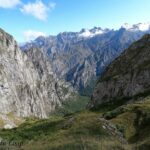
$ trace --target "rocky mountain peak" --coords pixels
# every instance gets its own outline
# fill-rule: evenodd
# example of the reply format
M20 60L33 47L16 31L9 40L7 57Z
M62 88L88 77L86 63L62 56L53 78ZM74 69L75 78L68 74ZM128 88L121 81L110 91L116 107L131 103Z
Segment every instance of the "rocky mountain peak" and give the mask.
M82 29L79 33L79 37L83 37L88 38L94 37L94 36L103 34L108 32L109 31L111 30L107 29L103 29L100 27L95 27L91 29Z
M0 28L0 41L1 53L3 49L4 51L4 47L5 49L7 47L10 53L11 50L13 52L14 49L17 48L17 43L16 42L11 35L10 35ZM4 52L6 52L5 50Z

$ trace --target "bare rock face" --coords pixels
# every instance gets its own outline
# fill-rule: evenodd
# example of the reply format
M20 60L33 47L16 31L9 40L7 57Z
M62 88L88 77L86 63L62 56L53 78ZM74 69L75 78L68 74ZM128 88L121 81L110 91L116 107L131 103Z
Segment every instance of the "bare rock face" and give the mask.
M42 54L38 49L34 49L26 54L19 49L16 42L11 35L7 34L0 28L0 112L6 114L11 112L19 116L25 117L32 116L38 117L40 118L44 118L48 117L49 113L55 109L56 107L61 106L62 101L64 101L72 97L73 93L73 88L71 88L69 84L67 84L63 81L58 80L52 72L50 63L46 59L46 55Z
M149 95L150 93L150 35L145 35L142 39L136 42L129 47L125 52L121 54L121 56L116 59L112 64L110 64L98 82L93 94L92 97L91 104L90 102L89 107L97 107L103 103L105 103L111 101L119 100L136 99L137 97Z

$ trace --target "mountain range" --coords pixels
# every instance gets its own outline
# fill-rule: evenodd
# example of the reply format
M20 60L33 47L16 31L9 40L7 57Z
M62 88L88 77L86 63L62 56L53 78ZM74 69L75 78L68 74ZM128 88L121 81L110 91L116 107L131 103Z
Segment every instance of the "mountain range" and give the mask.
M150 32L150 24L146 23L141 23L133 25L130 25L126 23L121 28L117 30L111 29L103 29L99 27L95 27L89 30L87 29L83 29L79 32L64 32L54 36L43 37L39 37L33 41L27 43L21 47L22 51L27 51L33 48L37 48L41 50L41 52L48 54L48 59L52 65L52 69L55 74L59 78L65 79L66 81L71 83L81 94L86 95L92 95L92 90L95 84L97 79L103 72L107 66L127 48L135 41L141 38L145 34Z
M89 64L89 60L105 60L103 55L98 54L113 54L113 51L120 46L119 52L123 52L119 55L116 50L114 60L103 67L101 71L91 96L91 100L83 104L84 99L78 96L77 91L73 88L71 84L63 80L63 76L59 78L54 70L51 58L51 48L49 52L43 47L33 46L27 45L21 51L13 37L0 28L0 129L0 149L12 149L16 150L20 149L29 150L75 150L79 149L100 150L149 150L150 148L150 72L150 34L146 34L140 39L130 45L127 49L123 50L122 43L128 43L137 38L143 34L148 32L147 28L141 24L132 26L126 25L118 31L104 31L103 36L97 29L93 31L97 35L89 35L89 33L85 35L78 46L75 39L75 44L82 53L86 51L83 46L87 41L95 47L95 39L99 44L103 41L98 39L104 37L110 42L103 46L103 52L95 50L94 56L100 56L96 59L87 59L85 64ZM82 66L79 70L75 71L75 75L80 73L86 68ZM61 56L68 61L69 56ZM58 61L57 54L53 59ZM82 109L75 109L82 105ZM106 55L105 58L112 58L108 55ZM96 65L101 68L101 63ZM63 45L59 43L57 48ZM42 38L48 39L40 36L40 42ZM120 36L115 36L117 32ZM90 66L85 69L90 70ZM76 111L68 111L68 107L71 110ZM69 49L72 55L73 51ZM92 54L87 57L93 56ZM71 54L67 52L66 54Z

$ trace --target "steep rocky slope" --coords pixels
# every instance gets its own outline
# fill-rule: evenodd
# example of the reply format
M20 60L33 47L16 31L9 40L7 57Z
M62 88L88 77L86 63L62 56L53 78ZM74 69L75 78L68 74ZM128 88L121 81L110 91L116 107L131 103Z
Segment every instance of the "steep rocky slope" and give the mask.
M92 96L91 104L90 102L89 106L93 108L98 108L101 104L109 102L116 103L114 102L120 103L124 103L128 101L126 100L136 100L141 98L139 97L144 97L150 95L150 35L145 35L142 39L132 44L126 51L121 54L121 56L114 60L108 67L104 73L99 80Z
M61 103L66 100L71 98L73 93L73 88L68 84L63 81L57 79L52 71L51 66L45 55L38 49L33 49L28 51L28 55L22 52L18 47L16 42L11 35L8 34L1 29L0 30L0 112L4 114L13 113L19 116L25 117L32 116L43 118L47 117L51 111L53 111L56 107L61 106Z
M21 48L26 51L32 47L36 47L40 48L49 55L49 59L51 62L53 70L59 78L64 78L68 81L72 83L72 85L78 89L81 93L90 95L91 90L94 85L95 80L100 76L108 65L110 63L124 51L130 44L139 39L146 33L150 33L150 24L138 24L131 26L126 24L118 30L102 29L96 27L90 30L83 29L79 32L67 32L61 33L56 36L42 37L37 38L36 40L26 44ZM142 29L142 26L146 26L147 28Z

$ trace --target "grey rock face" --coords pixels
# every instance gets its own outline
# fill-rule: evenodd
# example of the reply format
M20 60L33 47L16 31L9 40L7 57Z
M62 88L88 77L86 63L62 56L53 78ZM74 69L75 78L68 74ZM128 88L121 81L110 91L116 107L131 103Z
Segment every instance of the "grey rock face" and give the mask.
M123 27L118 30L113 30L97 28L96 27L90 30L82 29L81 32L67 32L61 33L56 36L42 37L37 38L35 41L28 43L20 48L24 51L26 51L32 47L37 47L41 49L45 53L49 54L49 60L52 65L52 69L56 74L60 78L64 78L68 81L82 93L82 92L87 86L91 86L91 82L95 81L103 72L107 66L127 48L130 44L139 39L146 33L150 33L150 30L143 31L139 30L129 30Z
M129 47L125 52L121 54L121 56L114 60L108 67L100 79L94 91L91 102L88 106L97 108L100 104L110 101L114 101L120 99L133 99L139 96L143 96L147 94L150 94L150 35L145 35L142 39L136 42Z
M13 37L6 33L0 29L0 112L7 114L11 112L19 116L25 117L32 116L43 118L47 117L51 111L53 111L56 107L61 106L62 101L64 101L70 98L74 92L72 87L64 82L57 79L52 71L51 66L49 61L47 61L46 56L37 49L32 49L32 51L28 51L28 54L23 53L18 47L16 42ZM67 90L66 94L64 91Z

